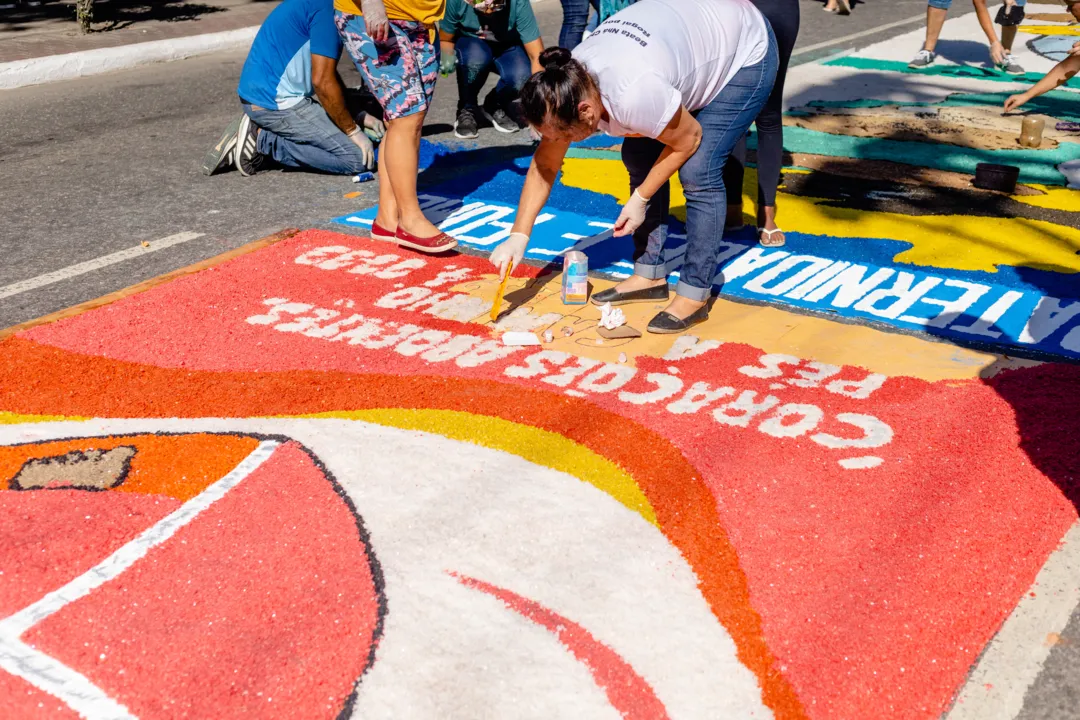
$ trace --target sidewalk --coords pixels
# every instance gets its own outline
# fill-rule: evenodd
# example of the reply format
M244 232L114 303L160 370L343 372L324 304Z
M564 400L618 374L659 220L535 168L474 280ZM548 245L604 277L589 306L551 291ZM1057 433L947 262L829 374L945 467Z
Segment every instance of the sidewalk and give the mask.
M115 0L96 3L94 33L81 34L74 19L74 1L64 2L51 2L35 7L21 6L13 10L0 11L0 63L32 59L78 52L231 31L259 25L278 3L255 0L211 0L208 4L161 0L152 3L148 0Z
M214 5L167 0L151 4L145 0L114 0L99 3L95 10L94 33L82 34L75 23L73 0L30 7L24 5L0 13L0 90L10 89L124 69L147 64L181 59L205 53L247 46L254 37L258 27L278 2L257 0L215 0Z

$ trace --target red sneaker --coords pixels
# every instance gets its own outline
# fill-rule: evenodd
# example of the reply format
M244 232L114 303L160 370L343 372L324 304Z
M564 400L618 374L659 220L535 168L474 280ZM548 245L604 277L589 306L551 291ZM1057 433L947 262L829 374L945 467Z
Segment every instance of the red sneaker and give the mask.
M422 238L411 234L399 227L394 242L402 246L424 253L440 253L456 247L457 243L456 239L445 233L440 233L430 238Z
M397 242L395 232L387 230L373 221L370 236L372 239L391 242Z

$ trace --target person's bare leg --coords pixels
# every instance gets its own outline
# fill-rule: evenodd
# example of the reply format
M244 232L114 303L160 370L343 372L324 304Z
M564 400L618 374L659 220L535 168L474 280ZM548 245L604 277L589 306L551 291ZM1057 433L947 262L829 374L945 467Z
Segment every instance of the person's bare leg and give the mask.
M769 231L776 230L778 227L775 220L776 216L776 206L763 206L758 216L758 227Z
M680 319L685 319L707 304L707 301L695 301L676 294L665 310L670 314Z
M628 292L661 286L667 283L667 278L649 279L636 275L632 275L631 277L618 283L614 288L619 292Z
M394 192L394 188L390 177L387 147L384 140L381 150L378 168L379 190L379 203L375 222L384 229L390 232L396 232L399 220L398 204Z
M1011 53L1014 41L1018 30L1018 26L1002 26L1001 31L1001 41L1002 45L1007 52Z
M421 112L387 122L387 132L382 144L380 168L380 179L385 171L396 207L395 227L401 227L404 231L421 238L434 237L441 232L423 214L419 206L416 188L418 169L420 139L425 113Z
M743 212L743 206L740 198L739 204L728 204L725 223L725 229L734 228L738 228L744 225Z
M928 6L927 9L927 28L924 49L934 53L941 31L947 16L947 10Z

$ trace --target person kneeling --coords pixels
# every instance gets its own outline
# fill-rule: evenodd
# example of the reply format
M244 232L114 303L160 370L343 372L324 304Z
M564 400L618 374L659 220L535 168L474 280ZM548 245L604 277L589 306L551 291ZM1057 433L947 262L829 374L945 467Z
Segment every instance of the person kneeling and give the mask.
M354 116L346 107L343 83L336 69L343 46L334 22L333 5L325 0L285 0L266 18L253 43L242 70L238 90L244 114L233 121L215 146L208 152L202 168L207 176L232 163L245 177L255 174L271 160L286 167L320 171L335 174L356 174L374 167L374 146L367 135L379 140L385 131L382 121L362 111Z
M529 0L447 0L446 15L440 23L441 54L440 71L445 76L456 69L459 96L457 118L454 126L456 138L470 139L478 137L478 115L482 113L500 133L513 133L522 129L519 92L531 75L540 71L539 57L544 48L535 16ZM479 94L493 68L500 80L480 107Z

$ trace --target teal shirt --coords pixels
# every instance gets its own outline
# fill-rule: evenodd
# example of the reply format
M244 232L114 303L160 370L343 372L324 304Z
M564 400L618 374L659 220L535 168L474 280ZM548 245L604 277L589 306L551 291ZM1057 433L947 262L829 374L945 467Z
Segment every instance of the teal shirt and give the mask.
M439 22L440 33L444 39L465 36L477 38L500 44L514 45L528 43L540 38L539 28L529 0L508 0L504 8L493 13L479 13L464 0L447 0L445 17Z

